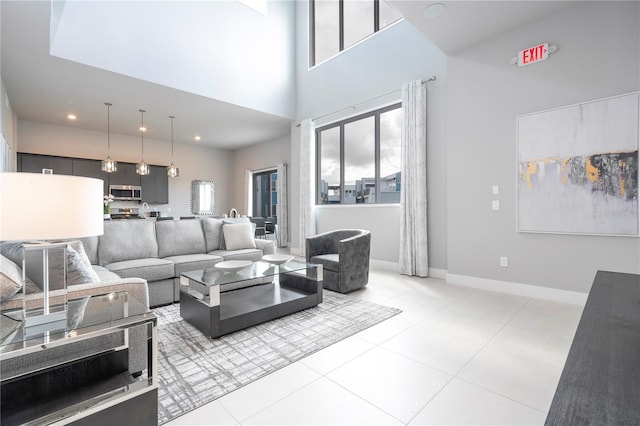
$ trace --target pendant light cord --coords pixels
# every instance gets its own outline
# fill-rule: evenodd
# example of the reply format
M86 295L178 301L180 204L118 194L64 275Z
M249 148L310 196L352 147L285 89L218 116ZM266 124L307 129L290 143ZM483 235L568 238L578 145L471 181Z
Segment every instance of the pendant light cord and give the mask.
M112 104L107 102L107 103L104 104L107 106L108 112L108 156L110 159L110 106L112 106Z
M141 140L142 150L141 157L143 163L144 161L144 129L144 114L145 110L140 109L139 111L141 112Z
M171 159L173 165L174 155L174 134L173 121L175 117L176 116L169 116L169 117L171 120L171 144L172 154Z

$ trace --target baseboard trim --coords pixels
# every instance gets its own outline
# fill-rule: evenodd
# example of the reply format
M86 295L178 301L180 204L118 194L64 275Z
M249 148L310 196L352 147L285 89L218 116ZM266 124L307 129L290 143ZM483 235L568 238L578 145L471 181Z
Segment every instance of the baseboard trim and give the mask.
M289 247L289 250L290 254L296 256L300 256L301 251L300 250L299 248L295 247Z
M374 259L370 259L370 268L374 269L387 271L396 272L398 271L398 263L396 262L386 261Z
M446 273L446 283L491 291L495 291L515 295L543 299L547 300L584 306L588 297L588 293L583 293L519 283L503 281L460 275Z
M429 277L434 278L446 280L447 274L447 270L443 269L431 268L429 268Z

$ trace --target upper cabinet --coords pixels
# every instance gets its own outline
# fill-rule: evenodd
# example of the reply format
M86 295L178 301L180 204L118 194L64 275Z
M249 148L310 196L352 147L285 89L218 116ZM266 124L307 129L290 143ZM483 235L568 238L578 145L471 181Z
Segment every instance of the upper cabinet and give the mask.
M34 154L18 153L18 171L37 173L42 173L42 169L49 169L53 170L53 174L66 175L73 175L73 166L71 158L52 156Z
M73 174L77 176L82 176L100 179L103 181L103 194L108 194L108 180L109 174L101 170L101 161L97 160L80 159L72 158L73 166Z
M134 185L142 187L142 200L152 204L168 204L169 200L168 193L168 178L165 166L150 165L150 174L142 177L136 173L136 164L119 162L117 172L111 174L101 171L101 160L95 160L22 153L18 153L18 171L26 172L42 173L42 169L52 169L54 174L60 174L90 177L103 180L103 194L108 194L109 185Z
M142 200L154 204L168 204L168 179L166 167L162 166L156 166L150 165L150 175L141 176L142 196Z
M141 177L136 172L136 164L130 163L126 163L118 162L117 168L117 172L111 173L109 175L109 185L130 185L141 186Z

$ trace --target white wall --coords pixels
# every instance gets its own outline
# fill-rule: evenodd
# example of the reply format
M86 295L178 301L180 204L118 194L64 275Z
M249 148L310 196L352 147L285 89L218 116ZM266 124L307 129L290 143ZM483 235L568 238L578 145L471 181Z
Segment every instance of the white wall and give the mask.
M316 210L317 232L320 233L341 228L346 229L362 229L375 230L371 236L371 250L370 257L373 259L396 263L398 262L398 248L393 242L399 241L400 235L400 205L387 205L365 206L360 205L340 206L318 206Z
M169 205L160 205L155 207L165 216L191 216L190 205L191 180L213 180L216 185L216 215L226 212L232 207L233 201L232 183L233 179L233 152L188 144L174 143L174 161L180 170L180 176L176 178L169 178ZM107 137L106 132L91 131L67 126L59 126L23 120L18 120L19 136L17 151L21 152L103 160L107 154ZM141 151L141 138L111 133L111 157L117 161L136 163L140 161ZM171 142L145 138L145 163L156 165L169 165L171 157Z
M17 118L12 108L3 82L0 79L0 132L8 143L11 150L11 154L12 158L10 159L12 170L16 169L17 128Z
M580 2L575 5L558 11L552 16L518 29L451 57L448 61L447 150L448 237L447 266L450 274L514 283L530 284L571 291L588 292L597 269L640 273L640 238L516 233L516 116L638 90L640 86L640 2ZM560 47L547 61L521 68L508 64L517 51L541 42L556 44ZM509 256L509 268L500 268L499 256ZM500 199L501 211L490 210L493 198ZM500 185L499 197L491 197L492 184Z
M56 8L51 53L56 56L159 84L279 116L293 118L295 97L294 39L295 29L294 15L295 1L269 1L267 15L262 14L236 1L140 2L66 1L63 8Z
M438 80L428 86L428 168L429 226L427 231L430 236L429 256L431 268L446 269L446 217L445 158L446 152L444 107L440 106L445 102L446 56L407 22L401 21L343 52L337 57L308 70L308 2L297 2L296 19L297 25L297 103L296 120L319 117L370 100L354 110L343 111L322 119L318 125L371 109L394 100L400 100L400 88L403 82L437 76ZM348 227L360 227L370 229L372 233L372 259L398 262L399 246L399 230L390 229L397 223L399 229L399 207L386 207L338 206L328 210L324 208L317 210L317 231ZM290 214L292 249L298 249L299 223L298 213L299 203L299 128L292 126L291 143L292 168Z
M251 146L235 151L233 175L233 195L234 205L241 214L251 215L253 213L245 211L245 170L255 171L267 168L276 168L277 165L282 163L291 164L290 149L290 137L284 137L275 140ZM288 191L290 191L290 182L288 186Z

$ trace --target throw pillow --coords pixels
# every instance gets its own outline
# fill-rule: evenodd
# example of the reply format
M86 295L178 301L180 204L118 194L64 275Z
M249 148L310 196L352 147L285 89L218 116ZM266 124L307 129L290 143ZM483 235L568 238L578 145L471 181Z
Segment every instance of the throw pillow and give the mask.
M223 227L223 231L226 250L230 251L235 250L256 248L255 242L253 236L253 228L251 223L235 223L231 224L225 224Z
M22 272L20 267L4 256L0 255L0 303L10 298L17 293L22 287Z
M70 245L67 245L67 258L68 262L67 277L67 285L80 284L87 283L98 282L101 280L93 269L86 255L84 257ZM82 247L81 243L79 247Z
M0 303L11 298L22 290L22 269L14 262L0 254ZM27 294L37 293L43 291L28 277L26 277L26 285L24 286Z

